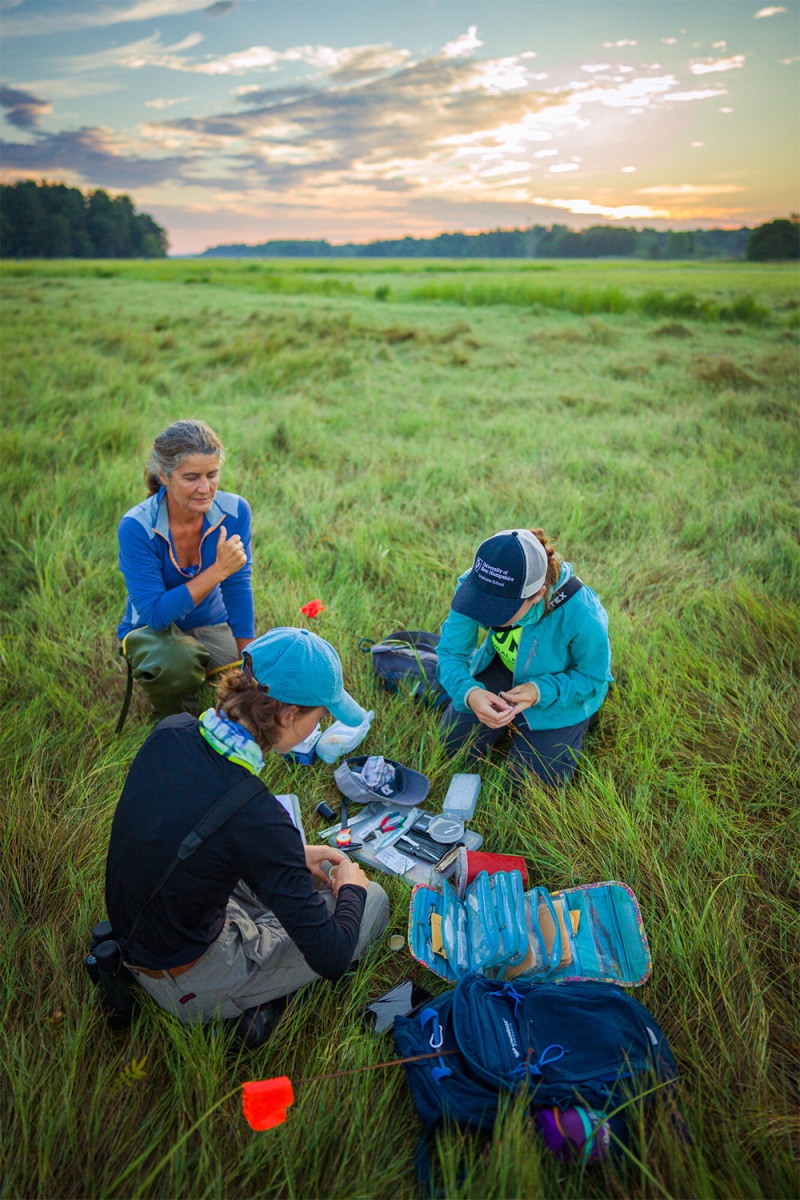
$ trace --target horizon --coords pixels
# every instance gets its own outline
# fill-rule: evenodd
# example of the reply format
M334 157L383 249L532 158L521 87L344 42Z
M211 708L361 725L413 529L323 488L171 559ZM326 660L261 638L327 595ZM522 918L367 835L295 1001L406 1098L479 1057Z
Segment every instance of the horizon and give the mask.
M736 229L787 216L798 207L797 0L769 7L737 0L640 4L622 0L478 0L389 0L385 3L252 0L0 0L4 46L2 180L48 177L76 187L126 193L168 231L173 256L198 254L217 245L324 239L333 245L558 225L577 230L605 223L658 230Z

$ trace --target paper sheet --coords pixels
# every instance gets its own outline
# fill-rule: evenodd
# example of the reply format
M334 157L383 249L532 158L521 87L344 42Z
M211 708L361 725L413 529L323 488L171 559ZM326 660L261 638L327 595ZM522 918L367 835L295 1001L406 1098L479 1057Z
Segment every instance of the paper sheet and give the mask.
M391 845L383 850L375 854L375 857L391 871L397 874L402 875L416 865L413 859L397 851Z

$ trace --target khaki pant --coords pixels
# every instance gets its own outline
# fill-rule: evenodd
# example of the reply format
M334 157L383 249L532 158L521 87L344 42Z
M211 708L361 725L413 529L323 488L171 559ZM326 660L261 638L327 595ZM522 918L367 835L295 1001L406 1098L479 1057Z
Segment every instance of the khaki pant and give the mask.
M265 908L252 891L241 881L228 902L225 925L219 936L195 965L175 979L165 973L163 979L154 979L131 967L132 972L142 986L161 1007L185 1024L204 1022L216 1017L223 1019L237 1018L247 1009L289 994L320 977L311 970L299 949L270 910ZM389 915L389 901L380 884L370 882L354 958L358 958L385 932ZM336 903L331 891L324 888L321 895L332 913Z
M238 665L241 658L229 624L196 627L187 633L180 630L173 624L163 631L146 626L130 631L121 644L121 650L131 667L133 675L147 695L157 715L162 717L181 711L184 700L195 692L205 680L225 668Z

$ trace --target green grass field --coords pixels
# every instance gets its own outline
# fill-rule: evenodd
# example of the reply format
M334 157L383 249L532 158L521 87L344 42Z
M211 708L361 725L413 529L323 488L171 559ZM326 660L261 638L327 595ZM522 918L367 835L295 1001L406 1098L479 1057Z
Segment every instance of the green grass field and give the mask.
M246 495L253 506L257 627L304 623L299 606L317 596L328 606L313 627L340 649L349 688L378 715L365 748L425 770L438 807L454 768L442 755L433 714L379 691L357 642L401 627L439 629L455 583L482 537L512 525L542 525L608 608L617 681L572 787L552 796L533 783L513 805L501 758L485 766L477 824L488 850L524 854L533 881L551 888L621 878L638 893L653 952L653 979L636 993L664 1026L682 1071L680 1106L692 1139L684 1143L665 1119L650 1122L616 1168L565 1168L549 1158L517 1105L489 1141L445 1133L435 1167L447 1197L788 1197L797 1194L797 937L798 657L797 430L798 307L796 271L750 264L206 262L5 263L3 267L3 442L7 534L2 544L2 902L0 1051L3 1076L2 1195L12 1197L327 1197L389 1200L416 1195L412 1153L420 1130L400 1068L301 1085L285 1126L255 1135L244 1122L236 1089L242 1080L287 1073L294 1081L389 1059L392 1042L361 1032L361 1007L409 972L435 990L437 981L408 957L380 949L350 980L314 988L291 1005L268 1045L238 1059L212 1027L183 1029L147 1002L124 1037L109 1033L82 964L88 928L103 915L103 870L109 824L129 763L151 726L140 695L121 738L112 735L125 684L113 634L125 599L114 537L119 516L143 496L141 470L152 436L181 415L208 419L229 449L221 486ZM294 768L276 759L264 774L273 791L297 791L310 834L318 800L338 801L330 767ZM409 887L393 880L391 932L406 932Z

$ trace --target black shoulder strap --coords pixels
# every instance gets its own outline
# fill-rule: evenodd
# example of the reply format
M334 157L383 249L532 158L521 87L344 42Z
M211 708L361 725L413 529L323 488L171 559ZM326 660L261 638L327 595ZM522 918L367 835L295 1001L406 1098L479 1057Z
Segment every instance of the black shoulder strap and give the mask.
M548 613L551 612L562 605L571 598L584 586L582 581L576 576L572 576L565 584L552 593L547 608Z
M252 798L266 790L263 783L256 776L250 776L227 791L204 815L195 827L181 842L176 857L156 884L139 912L123 945L123 949L130 943L143 914L180 862L191 856L204 841L221 827L242 807Z

